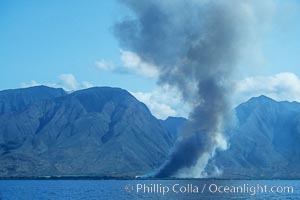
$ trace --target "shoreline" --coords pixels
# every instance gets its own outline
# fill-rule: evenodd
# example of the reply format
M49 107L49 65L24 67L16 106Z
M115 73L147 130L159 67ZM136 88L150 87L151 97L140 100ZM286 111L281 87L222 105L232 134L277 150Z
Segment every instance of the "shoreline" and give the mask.
M182 181L186 180L203 181L228 181L249 180L258 181L271 180L275 180L273 181L280 180L300 180L300 178L144 178L124 177L103 176L33 176L27 177L0 177L0 181L7 180L121 180L119 181L126 180L138 180L142 181L153 180L153 181L158 180L177 180Z

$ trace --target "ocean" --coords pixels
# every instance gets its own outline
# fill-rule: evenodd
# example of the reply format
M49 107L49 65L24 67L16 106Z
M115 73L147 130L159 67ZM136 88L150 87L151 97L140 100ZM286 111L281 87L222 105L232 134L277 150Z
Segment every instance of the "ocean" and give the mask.
M204 180L187 179L183 180L0 180L0 200L69 200L116 200L155 199L176 199L180 200L187 199L272 199L300 199L300 180Z

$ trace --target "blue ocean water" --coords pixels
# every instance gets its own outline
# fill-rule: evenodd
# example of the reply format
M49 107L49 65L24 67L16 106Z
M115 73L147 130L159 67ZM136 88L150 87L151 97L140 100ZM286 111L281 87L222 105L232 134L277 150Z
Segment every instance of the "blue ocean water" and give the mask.
M0 180L0 200L7 200L57 200L61 199L66 200L93 200L126 199L130 200L139 199L199 199L300 199L300 180L194 180Z

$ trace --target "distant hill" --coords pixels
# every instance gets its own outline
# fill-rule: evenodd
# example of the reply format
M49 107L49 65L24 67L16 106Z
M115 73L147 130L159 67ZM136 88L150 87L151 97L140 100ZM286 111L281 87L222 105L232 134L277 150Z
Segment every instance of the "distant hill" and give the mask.
M264 96L252 98L250 100L240 105L236 108L236 113L238 124L236 128L228 131L230 148L226 151L219 151L208 166L208 170L214 164L223 171L222 177L227 178L300 178L300 103L294 102L278 102Z
M58 97L66 95L66 93L63 89L59 88L52 88L44 86L38 86L40 87L35 87L19 89L12 89L8 90L0 91L0 114L8 113L13 112L19 112L23 110L29 105L36 102L43 100L49 100Z
M112 176L116 177L140 175L151 172L160 166L166 159L184 125L187 120L183 118L170 117L165 120L159 120L154 117L146 106L125 90L119 88L103 87L97 87L81 90L68 94L64 90L42 86L29 88L0 91L0 177L65 176ZM221 178L300 178L300 103L294 102L277 102L265 96L259 96L241 104L235 109L237 122L236 126L225 131L229 146L227 151L217 151L214 158L208 163L207 172L214 177L215 165L223 172Z
M68 94L61 89L56 89L43 86L39 86L23 89L0 91L0 177L23 176L59 176L63 175L100 176L131 176L143 174L156 168L162 164L173 144L173 140L170 135L163 127L160 122L153 116L145 105L137 100L129 93L123 89L106 87L96 87L78 91Z
M177 138L184 125L187 121L187 119L180 117L168 117L168 118L164 120L160 120L160 121L162 125L168 132L173 141L176 141Z

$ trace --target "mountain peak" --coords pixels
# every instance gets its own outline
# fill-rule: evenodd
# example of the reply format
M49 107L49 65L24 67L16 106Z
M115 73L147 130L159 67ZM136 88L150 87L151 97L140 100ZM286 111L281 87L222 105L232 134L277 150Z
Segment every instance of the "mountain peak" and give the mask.
M0 94L15 93L25 93L32 92L30 93L35 92L47 92L49 93L54 92L58 92L62 94L66 94L66 92L61 88L53 88L48 86L42 85L37 85L39 86L35 86L23 88L13 89L9 89L1 91L0 90Z
M227 178L231 178L235 177L239 178L243 177L268 178L280 178L295 177L299 178L300 154L299 141L300 143L300 130L299 126L300 118L300 104L286 101L276 101L266 96L262 95L261 96L252 98L248 101L242 104L236 108L236 125L234 129L227 130L230 136L229 142L230 146L227 151L219 152L214 158L214 165L223 170L223 177Z
M159 167L165 159L174 141L156 118L152 116L147 107L136 99L127 91L119 88L97 87L80 90L62 96L49 98L54 95L50 92L48 100L45 92L31 92L37 90L45 91L45 86L36 87L17 90L12 90L7 94L0 98L0 176L20 176L71 175L120 176L124 175L129 176L147 173Z
M275 100L269 97L264 95L260 95L260 96L250 98L247 102L277 102Z
M118 93L120 94L132 96L129 92L123 89L116 87L111 87L105 86L101 87L97 86L98 87L92 87L80 90L79 90L73 93L83 93L88 92L101 93L105 92L103 93Z
M249 100L237 106L237 110L238 109L241 107L246 107L251 108L259 106L263 106L270 105L278 103L278 102L269 97L268 97L264 95L260 95L260 96L250 98Z
M45 86L36 86L32 87L17 89L12 89L0 91L0 114L13 112L17 112L21 111L29 105L36 102L46 100L52 99L54 98L63 96L67 94L63 89L59 88L53 88Z
M78 90L72 94L78 98L84 97L86 98L87 96L92 99L96 98L96 99L100 100L99 99L106 101L111 99L115 101L119 101L119 102L131 100L136 100L129 92L125 90L120 88L110 87L93 87L85 89L81 90Z

